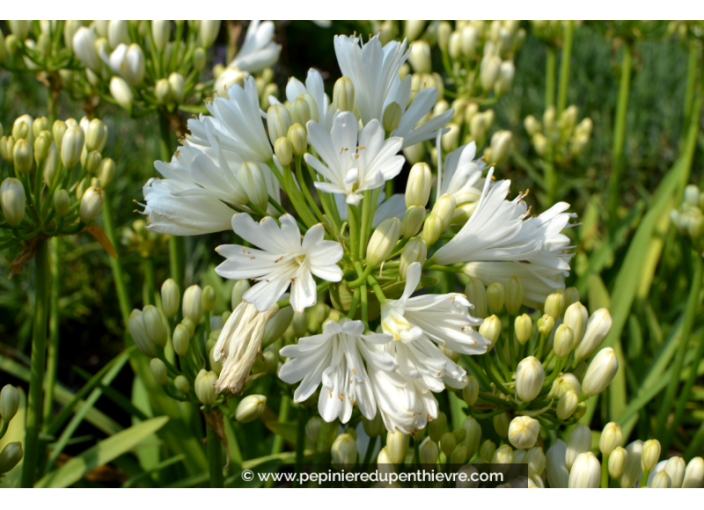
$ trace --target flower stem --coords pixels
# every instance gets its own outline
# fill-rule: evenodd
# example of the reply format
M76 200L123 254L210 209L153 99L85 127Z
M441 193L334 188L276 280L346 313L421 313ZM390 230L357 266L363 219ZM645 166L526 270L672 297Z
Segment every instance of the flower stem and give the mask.
M298 476L303 470L305 439L305 428L307 420L307 415L304 406L298 406L298 415L296 439L296 449L295 468L295 472L297 475L294 486L298 485Z
M49 314L49 333L50 337L48 349L47 374L46 375L44 393L44 428L48 426L53 408L54 400L54 387L56 383L58 363L59 333L59 321L60 271L59 245L60 240L57 236L50 239L51 280Z
M301 160L301 156L296 156L295 159L297 179L305 197L319 222L326 226L326 228L330 228L318 206L310 192L306 183L302 169Z
M354 261L358 260L359 231L359 226L358 211L357 207L352 205L348 205L348 221L350 233L350 251L352 255L352 260Z
M650 473L650 470L644 470L640 481L639 488L642 488L646 486L647 485L647 481Z
M34 319L31 362L31 371L26 419L25 441L23 446L25 451L21 480L22 487L30 489L34 485L37 463L39 459L39 435L42 419L42 402L43 384L46 356L46 346L50 273L48 246L47 240L38 242L35 260L35 290Z
M112 271L121 314L125 327L129 322L129 318L131 311L131 305L125 282L123 270L120 260L110 257L109 261ZM109 240L115 245L116 240L113 217L110 192L105 191L102 213L103 225L106 234Z
M559 117L560 114L566 107L569 78L570 63L572 47L574 24L574 20L567 20L565 26L564 31L560 70L560 74L558 94L556 110L556 117Z
M555 105L555 85L556 63L556 50L552 45L548 45L547 53L546 72L546 108Z
M217 435L208 424L207 427L207 450L209 467L210 483L210 488L224 488L224 483L222 457L222 447L221 442Z
M619 92L617 103L616 119L614 127L613 150L612 149L613 166L610 178L609 189L609 204L608 211L609 231L613 232L618 224L617 211L620 200L620 184L623 167L623 149L625 137L626 119L629 95L632 58L632 50L631 43L627 41L623 44L624 50L621 66L621 72Z
M367 242L371 227L371 223L369 220L371 214L372 196L372 191L367 189L364 193L361 222L361 230L359 248L359 258L364 259L366 251Z
M601 488L609 488L609 478L608 465L609 455L604 455L602 459L601 472Z

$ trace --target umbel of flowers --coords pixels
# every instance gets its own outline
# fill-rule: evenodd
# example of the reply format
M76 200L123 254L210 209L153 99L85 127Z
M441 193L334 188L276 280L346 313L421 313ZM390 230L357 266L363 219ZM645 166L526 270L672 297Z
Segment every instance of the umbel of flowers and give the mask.
M477 159L475 142L443 155L440 137L454 110L431 116L439 92L431 87L411 95L411 76L401 79L399 71L409 54L406 42L335 36L335 50L343 77L334 84L332 100L325 93L321 75L311 68L304 83L291 77L286 88L286 104L270 97L267 112L262 111L255 78L246 77L205 102L210 114L189 120L189 133L171 160L154 164L163 178L152 179L144 186L144 211L151 231L172 235L196 235L232 229L242 243L216 247L223 260L215 271L224 278L236 280L231 312L211 318L211 291L192 286L183 297L183 323L170 323L155 309L134 310L130 326L138 347L153 359L154 376L176 398L201 402L209 409L248 390L248 381L261 372L275 371L283 382L295 386L294 402L315 400L324 422L381 421L392 434L418 434L441 418L436 395L447 389L464 397L468 414L492 419L500 431L519 448L532 448L540 432L576 423L585 410L584 400L606 389L619 367L612 348L599 349L612 324L608 311L600 310L589 316L575 289L563 289L572 255L569 238L561 232L569 226L568 204L562 202L531 218L523 194L509 199L510 181L496 180L491 158ZM436 140L439 163L435 175L424 161L404 168L403 147ZM181 291L170 282L162 300L173 304L166 317L177 316ZM266 407L260 396L247 402L241 414L246 420L257 418ZM170 339L179 358L179 368L164 358L163 348ZM392 195L392 180L406 172L406 193ZM449 291L436 293L437 274L451 274ZM456 281L466 282L465 294L454 291Z

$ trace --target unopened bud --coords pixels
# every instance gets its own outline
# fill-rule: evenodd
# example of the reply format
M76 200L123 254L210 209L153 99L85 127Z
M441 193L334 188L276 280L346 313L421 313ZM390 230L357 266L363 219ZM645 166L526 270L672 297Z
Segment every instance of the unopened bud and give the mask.
M26 173L30 172L34 161L34 152L32 146L24 139L18 139L15 144L13 150L13 157L15 168L21 173Z
M262 210L266 210L268 202L268 192L264 174L256 162L243 162L240 166L238 172L238 181L246 191L249 201Z
M199 324L203 316L202 291L198 285L192 285L184 292L182 307L184 317L190 319L195 325Z
M25 191L21 181L15 178L8 177L4 179L0 188L0 203L4 217L8 224L12 227L17 227L21 223L25 213L26 199Z
M291 141L286 137L282 137L275 141L274 147L274 151L278 161L283 166L290 166L293 156L293 147Z
M546 299L544 307L544 312L549 315L555 319L561 316L565 306L565 300L564 293L561 289L549 295Z
M491 342L492 346L496 344L501 332L501 320L495 315L486 318L479 328L479 333L486 339Z
M207 62L207 58L205 50L202 48L196 48L193 54L193 66L195 70L199 72L203 70Z
M45 161L48 157L50 148L53 144L53 140L52 137L48 131L42 131L36 138L34 144L34 157L37 162Z
M609 474L612 478L617 479L623 475L626 464L628 453L626 449L619 446L609 455L608 460L608 468Z
M0 475L8 472L14 468L23 458L22 442L16 441L18 442L12 442L7 444L0 453Z
M701 488L704 481L704 459L701 457L695 457L689 462L685 471L684 478L682 485L682 488Z
M84 148L84 133L80 126L75 125L68 128L63 135L61 142L61 160L64 167L68 170L72 169L80 160L82 152Z
M601 467L599 462L595 455L591 452L587 451L577 456L570 471L568 484L568 488L599 488L600 480Z
M446 430L447 422L447 417L443 411L438 412L438 417L433 420L429 421L427 426L428 434L432 441L438 442Z
M154 87L154 93L157 100L160 104L167 104L171 101L172 95L171 87L169 82L166 78L162 78L157 81Z
M342 77L337 80L334 86L333 93L333 105L335 111L354 111L355 90L351 80L349 77Z
M357 450L356 441L354 437L348 433L345 433L338 436L333 443L331 450L332 462L333 467L340 470L355 464L357 460Z
M317 416L312 416L306 424L305 429L306 436L313 446L317 444L321 427L322 427L322 419Z
M534 446L540 431L540 425L538 421L528 416L518 416L511 421L508 432L508 439L514 447L524 450L532 448Z
M529 402L535 399L541 391L545 376L543 367L540 361L533 356L529 356L521 361L517 366L516 375L516 391L519 398L525 402Z
M108 130L104 123L98 119L93 119L88 126L85 141L86 149L89 151L93 151L102 152L107 142Z
M491 138L491 163L496 165L505 161L507 157L510 143L512 138L512 132L505 130L501 131L497 131Z
M180 73L174 72L169 75L168 82L170 87L171 95L172 100L177 104L179 104L183 102L185 98L185 79Z
M151 342L158 346L164 347L166 344L168 339L168 335L160 313L156 307L152 305L148 305L143 308L142 314L145 330L148 337Z
M173 382L176 389L180 392L186 395L190 392L190 386L189 382L187 378L181 375L175 377Z
M242 399L243 400L237 406L235 414L236 420L241 423L248 423L255 420L261 416L266 408L266 403L267 399L266 396L260 395L250 395Z
M432 71L431 53L429 44L421 39L412 43L408 59L415 72L420 73L431 73Z
M104 188L109 185L113 178L115 174L116 168L114 161L110 158L104 158L101 162L96 174L102 188Z
M430 168L426 163L415 163L411 169L408 178L405 196L405 201L408 208L415 206L425 207L428 201L432 184L432 176Z
M512 85L515 73L515 67L512 61L503 61L501 64L498 78L494 87L495 93L499 96L507 93L510 89Z
M152 373L155 380L160 386L164 386L168 383L168 379L167 370L165 365L162 360L157 358L153 358L150 362L150 368Z
M486 55L482 60L480 67L480 82L484 91L490 91L493 87L499 77L501 68L501 60L499 57L491 55Z
M524 345L530 338L532 330L532 320L530 316L526 314L520 315L522 316L517 316L514 322L515 334L516 338L521 345Z
M572 330L569 326L562 324L556 329L555 333L553 346L555 354L558 359L563 359L567 357L571 351L572 347L574 344L574 335Z
M47 187L51 187L54 183L58 173L60 156L56 144L52 141L49 147L43 170L43 177Z
M570 470L576 459L581 454L590 451L591 447L591 432L588 426L579 423L572 431L569 437L565 459L568 470Z
M250 283L246 280L237 280L234 285L231 296L231 304L232 310L235 310L242 301L243 294L250 288Z
M118 104L131 115L134 98L131 88L122 77L113 76L111 79L109 88L112 96Z
M422 264L426 261L427 255L427 248L424 242L421 238L413 238L405 246L401 254L399 265L399 273L405 280L408 267L415 262Z
M420 444L418 452L421 465L434 465L437 463L439 454L437 444L428 437Z
M186 327L182 324L178 324L174 329L172 340L173 348L175 353L180 356L184 356L188 352L190 341L190 333Z
M422 234L422 238L428 247L432 245L440 238L440 236L445 229L443 227L443 221L435 214L431 213L425 221Z
M644 442L641 460L641 464L643 471L651 472L657 463L658 463L661 451L661 446L658 440L653 439Z
M504 306L505 298L505 290L504 285L498 282L490 285L487 289L487 298L489 307L491 311L495 314L500 313Z
M449 227L456 208L456 202L454 198L451 194L444 194L437 200L431 212L436 215L441 220L443 232Z
M389 133L393 132L398 126L403 116L403 112L401 106L396 102L391 102L386 108L383 115L382 122L384 130Z
M549 335L553 328L555 320L554 321L553 317L545 313L538 321L538 329L541 335Z
M217 399L217 395L214 386L217 380L217 376L214 372L201 369L195 380L195 392L198 399L203 405L213 405Z
M490 463L496 451L496 446L494 442L488 439L483 442L479 450L479 458L485 462Z
M524 127L526 131L531 137L541 132L542 126L538 120L532 115L530 115L525 118L524 123Z
M422 226L425 217L426 211L423 206L412 206L407 209L401 225L401 232L403 236L408 238L416 235Z
M493 417L492 422L495 430L498 435L502 438L507 438L508 434L509 426L509 418L508 414L504 412L497 415Z
M608 386L615 376L618 369L618 363L615 352L612 348L604 348L594 358L589 366L582 382L582 387L583 393L587 398L602 392Z
M102 189L98 187L89 187L84 193L81 199L79 214L81 223L89 223L95 219L100 213L102 209L104 198L104 193Z
M304 127L299 124L294 124L288 129L287 136L292 145L294 155L301 156L306 152L308 144L307 133Z
M382 434L384 430L384 426L382 416L381 418L381 413L377 411L377 413L374 418L370 420L364 416L362 417L363 427L366 434L370 437L376 437Z
M84 166L88 174L94 175L99 168L102 161L102 157L100 153L96 151L92 151L87 154Z
M577 408L579 403L579 398L575 392L570 390L564 393L559 399L557 407L556 412L558 419L562 420L566 420L573 415Z
M510 315L516 315L520 309L522 303L524 290L523 280L520 276L514 275L508 281L506 289L506 300L505 304L507 310Z
M623 434L620 426L615 422L609 422L604 428L600 437L599 446L600 451L605 457L610 455L616 448L621 446L623 439Z
M151 28L154 44L158 51L163 51L166 47L169 41L171 29L171 20L151 20Z
M370 239L367 249L367 263L372 267L376 267L386 260L392 252L401 234L401 221L397 218L389 218L381 223L375 230Z
M474 317L483 318L488 315L486 290L482 282L475 278L470 278L470 279L466 286L465 291L468 300L473 307L469 313Z
M586 330L580 343L577 345L575 353L575 361L577 362L589 358L599 347L609 332L613 322L608 309L599 309L590 317L586 325Z
M8 384L4 386L0 392L0 416L5 424L10 422L16 414L19 407L19 394L17 390L14 386Z
M273 105L269 107L267 114L267 124L271 143L274 144L278 138L288 135L289 128L292 126L292 118L287 108L282 105Z
M282 337L285 332L291 324L293 319L294 313L292 308L289 306L280 309L266 324L262 345L265 347Z

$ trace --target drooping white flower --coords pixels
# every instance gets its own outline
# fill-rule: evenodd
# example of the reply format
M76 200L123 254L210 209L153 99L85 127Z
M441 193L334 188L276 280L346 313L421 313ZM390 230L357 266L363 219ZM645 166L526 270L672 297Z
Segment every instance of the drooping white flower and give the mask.
M409 106L411 95L411 77L407 76L402 82L397 74L410 53L406 51L406 42L390 41L383 48L378 35L373 37L365 44L356 36L338 36L334 39L335 51L342 74L350 78L355 88L355 101L364 126L373 119L381 121L387 107L394 102L398 104L403 114L399 125L390 135L403 138L403 148L435 137L437 130L446 124L455 112L451 109L433 118L416 128L417 123L436 105L438 89L430 88L419 92Z
M400 138L390 138L384 141L384 130L378 121L373 120L358 132L358 121L352 112L339 112L334 116L332 129L329 133L317 123L309 121L307 125L310 142L327 166L313 156L306 153L304 157L307 164L312 167L329 182L314 182L315 187L327 193L340 193L345 195L348 204L358 204L362 197L362 191L375 189L382 186L384 182L397 176L402 169L404 158L397 154L403 142Z
M237 306L226 322L214 347L212 353L213 361L224 360L222 369L215 386L217 392L228 390L236 394L241 393L256 358L261 349L261 345L267 323L279 310L276 304L261 313L253 305L244 302Z
M350 419L354 404L358 405L362 415L372 420L378 411L371 382L364 364L365 359L368 366L387 372L395 369L396 365L392 357L385 353L377 351L373 346L390 342L392 336L384 334L364 334L364 324L360 321L352 321L344 317L339 323L329 322L324 326L323 333L299 339L297 344L286 346L280 351L281 355L290 358L280 369L279 378L285 382L291 384L302 381L294 393L294 402L303 402L311 396L322 382L318 406L321 417L326 421L330 422L337 418L344 424Z
M309 228L302 241L299 228L294 218L289 213L280 217L280 227L272 217L266 217L257 223L246 212L232 216L232 227L235 233L248 242L263 249L250 248L237 245L221 245L215 250L227 259L216 268L216 273L225 278L238 280L252 278L259 281L243 295L243 301L253 304L260 311L265 311L272 307L291 285L291 305L294 311L299 313L316 303L316 286L313 275L328 281L339 282L343 274L337 263L343 256L343 250L339 242L323 240L325 231L322 223Z
M247 72L254 73L271 66L275 64L279 57L281 49L280 45L274 42L274 35L275 27L273 21L266 21L254 20L250 22L244 42L234 59L229 66L234 67Z
M391 218L397 218L402 219L406 212L407 208L405 202L405 198L404 194L395 194L385 201L385 192L380 192L377 202L377 205L372 222L372 227L376 227L385 220ZM348 210L344 195L335 194L335 203L341 220L345 222L348 218Z

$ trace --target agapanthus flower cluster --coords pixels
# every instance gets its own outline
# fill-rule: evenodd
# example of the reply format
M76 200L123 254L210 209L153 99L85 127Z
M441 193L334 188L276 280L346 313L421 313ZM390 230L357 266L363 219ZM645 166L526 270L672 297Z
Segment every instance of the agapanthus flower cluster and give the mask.
M282 381L293 386L293 402L315 401L324 421L380 420L390 432L416 434L441 416L436 395L446 389L460 393L482 380L481 400L495 416L526 415L545 427L574 422L578 401L570 413L558 411L558 400L574 380L577 400L599 393L609 384L618 366L612 349L604 349L589 363L611 326L607 310L595 312L590 319L575 290L564 291L572 256L569 238L562 232L570 226L569 204L560 203L533 217L522 193L511 199L509 181L496 179L491 159L477 157L477 140L447 151L441 141L455 110L431 115L439 94L434 86L412 93L412 79L399 73L411 53L405 40L382 43L379 37L335 36L334 45L342 76L334 85L331 99L326 93L322 75L312 68L304 81L288 79L285 104L270 96L265 113L255 77L245 76L205 101L209 114L189 120L188 133L171 160L154 163L162 178L153 178L143 187L149 231L172 235L194 235L233 230L238 242L215 249L224 258L215 273L236 283L231 311L216 324L206 319L206 332L213 345L198 345L208 364L182 347L200 402L210 406L243 392L257 373L275 370ZM176 324L172 335L193 335L204 314L194 312L201 298L189 289L184 297L183 314L192 324ZM401 149L434 140L439 162L436 173L423 161L408 163ZM166 386L176 372L161 370L160 350L145 340L141 349L157 360L152 368ZM133 312L133 337L150 338L150 319L146 310ZM401 176L407 181L405 194L394 194L394 180ZM510 323L501 335L504 303ZM457 292L456 283L467 284L466 293ZM157 336L163 346L171 334ZM260 409L260 399L247 408ZM532 309L545 309L543 317Z
M555 107L551 106L544 111L542 123L531 115L527 116L524 121L525 130L531 138L531 142L536 152L541 158L548 159L558 165L569 165L575 157L582 153L589 141L593 126L592 120L587 116L577 124L578 112L576 106L572 105L561 112L557 119Z

